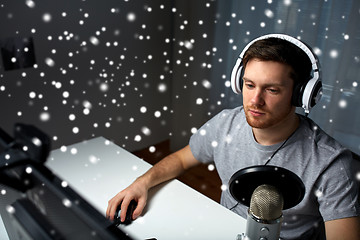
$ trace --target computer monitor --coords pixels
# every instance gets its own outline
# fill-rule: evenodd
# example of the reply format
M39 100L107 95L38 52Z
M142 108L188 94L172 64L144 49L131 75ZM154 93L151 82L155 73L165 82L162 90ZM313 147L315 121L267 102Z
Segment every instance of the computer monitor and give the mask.
M120 239L131 240L132 238L119 229L113 222L107 219L62 180L44 165L50 149L49 138L34 126L19 124L15 125L15 138L12 138L0 128L0 144L2 147L0 154L0 214L7 232L10 239L105 239Z

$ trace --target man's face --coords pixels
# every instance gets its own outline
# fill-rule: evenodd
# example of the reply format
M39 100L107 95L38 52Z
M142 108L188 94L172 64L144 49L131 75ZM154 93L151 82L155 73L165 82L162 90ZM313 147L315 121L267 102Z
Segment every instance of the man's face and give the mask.
M295 112L295 107L291 105L291 100L293 88L293 81L290 77L291 67L285 64L272 61L261 61L258 59L251 59L246 66L243 78L243 104L248 124L254 128L258 128L262 129L269 128L273 126L279 125Z

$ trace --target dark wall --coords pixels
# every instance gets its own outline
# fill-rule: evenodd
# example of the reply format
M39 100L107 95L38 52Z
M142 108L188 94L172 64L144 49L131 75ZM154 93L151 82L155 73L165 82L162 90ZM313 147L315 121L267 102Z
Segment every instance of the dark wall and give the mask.
M97 0L70 0L22 1L0 0L0 43L3 51L0 62L0 126L10 133L15 122L34 124L48 133L53 139L53 148L74 143L97 136L103 136L130 150L138 149L168 138L170 125L171 53L171 30L171 1L160 0L136 1L112 0L101 1ZM34 55L29 47L29 40L33 43ZM5 63L13 64L9 69Z

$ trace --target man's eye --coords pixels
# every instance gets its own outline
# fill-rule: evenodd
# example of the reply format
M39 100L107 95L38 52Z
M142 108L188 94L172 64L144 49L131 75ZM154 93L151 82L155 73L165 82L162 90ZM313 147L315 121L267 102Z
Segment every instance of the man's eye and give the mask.
M246 84L247 88L251 88L249 89L254 88L254 85L250 84Z
M277 89L270 89L272 88L268 89L269 92L275 94L279 92Z

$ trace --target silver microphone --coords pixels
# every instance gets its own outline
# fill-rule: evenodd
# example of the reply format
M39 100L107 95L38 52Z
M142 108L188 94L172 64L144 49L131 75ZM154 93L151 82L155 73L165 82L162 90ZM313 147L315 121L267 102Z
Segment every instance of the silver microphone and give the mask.
M282 213L284 202L283 197L276 187L266 184L264 184L257 187L254 191L251 197L250 204L248 211L246 230L245 237L244 235L239 239L260 240L278 240L280 235L280 230L283 219Z

